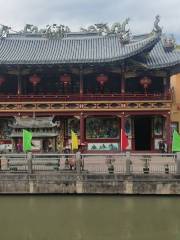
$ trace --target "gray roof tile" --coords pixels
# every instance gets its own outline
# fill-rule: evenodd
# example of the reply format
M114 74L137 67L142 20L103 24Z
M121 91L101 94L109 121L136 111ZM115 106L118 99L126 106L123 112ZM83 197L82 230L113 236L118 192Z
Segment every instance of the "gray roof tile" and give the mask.
M146 63L148 67L152 69L155 68L161 68L168 67L180 64L180 51L174 50L169 50L169 51L164 48L162 40L155 44L154 48L150 51L149 55L146 59Z
M111 36L95 36L76 38L53 39L33 38L5 38L0 40L0 64L40 64L73 63L81 63L110 62L115 61L122 60L140 53L148 48L152 48L154 44L158 41L158 36L152 35L146 38L136 42L132 42L128 44L122 45L117 35Z
M32 36L34 37L11 36L0 40L0 64L56 64L73 63L71 64L80 63L94 63L109 62L120 61L135 56L144 52L150 52L143 63L150 69L157 68L161 68L180 64L180 52L174 50L172 51L166 51L161 40L159 35L155 34L149 34L139 38L135 38L128 44L121 44L118 35L102 36L85 36L73 37L73 36L61 39L49 39Z

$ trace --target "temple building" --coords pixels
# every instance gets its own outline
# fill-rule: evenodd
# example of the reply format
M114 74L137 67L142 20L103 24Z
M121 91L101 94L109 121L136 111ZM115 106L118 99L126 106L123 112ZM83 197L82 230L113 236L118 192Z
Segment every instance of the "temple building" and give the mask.
M139 35L132 35L128 26L129 18L122 23L115 23L110 27L106 24L96 24L78 32L71 32L68 27L61 25L52 25L40 30L33 25L27 24L21 32L13 32L6 26L2 26L0 31L0 145L10 144L12 151L17 151L17 144L22 141L22 128L32 131L37 151L47 151L50 144L51 150L61 152L64 147L71 144L71 130L77 133L80 143L86 144L88 152L107 151L120 151L121 142L120 130L123 129L128 137L128 149L132 151L159 151L159 142L163 140L167 145L167 151L171 150L171 112L173 96L170 84L171 76L180 72L180 52L175 49L175 40L171 37L163 35L159 22L159 15L155 20L153 29L150 33Z
M15 116L15 121L13 121L13 124L9 124L9 126L12 130L10 136L13 149L12 150L16 151L16 146L19 144L23 145L22 144L22 131L23 129L27 129L28 131L32 132L33 136L32 145L32 150L37 151L43 149L45 152L54 151L56 150L56 142L58 145L58 138L60 130L59 129L60 125L56 122L54 124L53 119L53 117L40 117L36 118L26 117L24 118Z

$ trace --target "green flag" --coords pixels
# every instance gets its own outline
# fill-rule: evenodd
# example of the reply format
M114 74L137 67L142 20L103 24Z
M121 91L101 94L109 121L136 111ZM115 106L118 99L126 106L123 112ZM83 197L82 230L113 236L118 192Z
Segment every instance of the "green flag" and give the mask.
M172 146L172 151L175 152L180 152L180 136L176 130L175 129L173 133Z
M26 152L31 151L32 145L31 146L32 137L32 133L28 131L23 129L23 151Z

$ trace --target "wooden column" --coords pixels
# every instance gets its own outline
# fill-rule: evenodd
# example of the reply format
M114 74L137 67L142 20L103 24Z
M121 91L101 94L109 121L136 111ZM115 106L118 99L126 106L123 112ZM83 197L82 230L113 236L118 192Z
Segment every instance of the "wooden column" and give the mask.
M125 130L125 117L124 112L122 112L120 124L120 151L122 151L121 146L121 128L124 132Z
M83 94L83 90L84 86L83 81L83 69L81 65L80 70L80 93L81 97Z
M17 95L21 95L21 70L19 66L18 67L17 80L18 80L17 93Z
M84 120L84 116L82 112L80 115L80 144L84 143L85 137L85 129Z
M167 79L165 76L163 79L163 88L164 94L163 92L164 96L165 97L166 97L168 92Z
M166 72L166 75L163 79L164 94L164 96L167 96L170 92L171 87L170 84L170 78L171 76L169 72Z
M125 69L124 65L122 65L121 72L121 94L124 94L125 92Z

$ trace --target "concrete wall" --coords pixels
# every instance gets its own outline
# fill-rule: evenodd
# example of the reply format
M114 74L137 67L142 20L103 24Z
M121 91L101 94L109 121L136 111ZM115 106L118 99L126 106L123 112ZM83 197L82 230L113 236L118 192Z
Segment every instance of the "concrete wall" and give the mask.
M64 175L62 174L47 174L49 175L37 174L38 175L33 174L29 175L25 174L0 174L0 194L132 194L173 194L180 194L180 175L166 175L162 176L146 175L126 176L115 174L117 175L103 174L89 174L79 176L75 174Z

